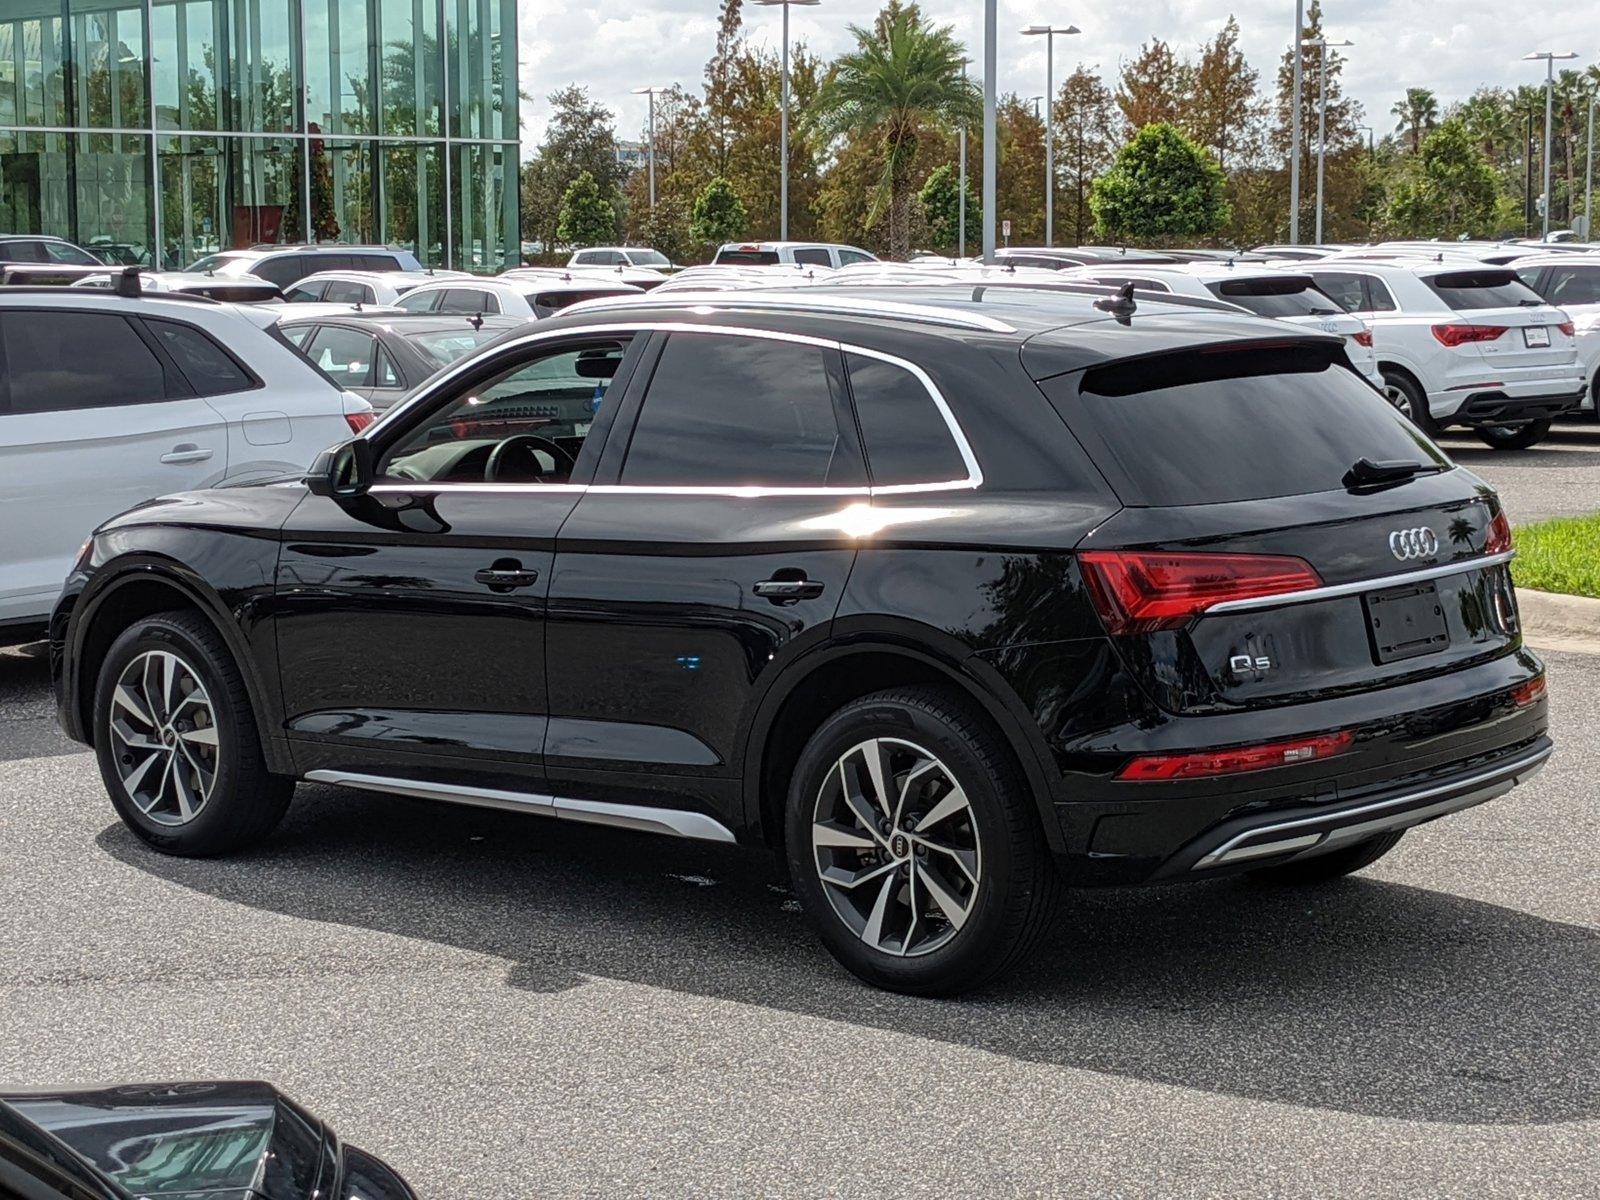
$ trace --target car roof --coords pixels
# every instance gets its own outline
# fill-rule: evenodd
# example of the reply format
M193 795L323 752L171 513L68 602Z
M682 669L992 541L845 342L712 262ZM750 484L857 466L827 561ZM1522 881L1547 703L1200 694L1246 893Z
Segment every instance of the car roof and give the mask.
M442 332L473 328L513 329L528 326L526 318L501 314L473 314L412 313L402 310L373 308L361 311L319 316L284 318L279 324L300 324L314 322L321 324L335 324L356 328L376 325L400 334Z

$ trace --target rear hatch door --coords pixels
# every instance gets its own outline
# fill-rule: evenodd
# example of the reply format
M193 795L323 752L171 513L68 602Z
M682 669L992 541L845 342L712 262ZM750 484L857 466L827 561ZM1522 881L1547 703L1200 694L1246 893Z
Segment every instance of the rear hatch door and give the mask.
M1544 301L1508 267L1485 267L1429 275L1423 281L1448 307L1460 314L1463 324L1505 330L1499 335L1469 342L1490 363L1509 368L1536 368L1573 364L1576 346L1568 314Z
M1238 305L1261 316L1275 318L1308 330L1339 336L1345 340L1347 355L1362 375L1370 377L1376 375L1376 359L1370 334L1364 322L1341 309L1337 302L1320 290L1310 275L1275 272L1270 275L1248 275L1237 278L1207 281L1206 288L1219 298Z

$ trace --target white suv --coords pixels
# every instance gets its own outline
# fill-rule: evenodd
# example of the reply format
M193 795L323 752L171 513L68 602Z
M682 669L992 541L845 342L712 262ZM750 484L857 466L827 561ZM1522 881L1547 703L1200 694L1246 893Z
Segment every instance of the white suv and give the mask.
M1240 266L1205 262L1188 264L1092 265L1063 272L1066 278L1119 286L1131 282L1136 289L1222 300L1261 315L1344 337L1347 355L1358 372L1380 391L1385 387L1374 353L1374 336L1361 319L1350 315L1320 290L1310 275L1298 270L1291 272L1270 267Z
M591 247L578 250L572 254L567 265L571 267L625 267L648 268L663 272L671 272L676 266L662 253L652 248L642 247L616 246L612 247Z
M858 263L879 261L874 255L857 247L839 244L773 241L724 244L717 252L711 265L762 266L792 264L837 268Z
M131 298L90 289L7 288L0 295L0 514L0 642L24 641L39 633L84 538L105 519L154 497L235 480L258 479L305 469L320 450L357 432L373 420L369 403L337 387L271 331L277 314L262 308L167 296Z
M1557 252L1518 260L1513 267L1521 280L1548 302L1558 307L1572 319L1578 344L1578 358L1590 387L1582 407L1600 420L1600 404L1597 400L1597 389L1600 385L1600 254Z
M1578 407L1587 387L1582 367L1578 364L1573 325L1567 314L1545 302L1507 267L1478 264L1464 259L1422 262L1333 258L1294 266L1313 278L1321 290L1371 328L1388 399L1428 433L1450 425L1471 427L1484 442L1495 449L1523 449L1543 439L1555 417Z

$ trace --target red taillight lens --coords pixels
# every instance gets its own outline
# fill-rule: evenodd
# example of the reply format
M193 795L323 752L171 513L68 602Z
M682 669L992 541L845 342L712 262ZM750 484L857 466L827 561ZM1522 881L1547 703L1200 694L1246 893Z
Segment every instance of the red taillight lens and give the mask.
M1370 348L1374 345L1373 336L1370 330L1364 330L1351 335L1352 339L1361 346Z
M1471 324L1441 324L1432 326L1433 336L1444 346L1453 348L1468 343L1494 341L1506 332L1506 327Z
M1079 560L1093 602L1108 632L1114 635L1140 633L1179 627L1214 604L1300 591L1321 586L1321 578L1309 563L1296 557L1207 553L1168 553L1117 551L1080 553Z
M1523 683L1512 689L1510 694L1514 704L1518 707L1526 707L1545 697L1547 691L1546 678L1540 675Z
M345 413L345 418L353 434L359 434L372 425L376 419L375 414L369 411Z
M1569 337L1575 336L1575 324L1571 321L1566 321L1558 324L1557 328L1565 335Z
M1512 550L1513 543L1511 526L1504 510L1495 514L1490 523L1486 535L1485 554L1497 554Z
M1117 779L1136 781L1173 780L1223 776L1327 759L1348 750L1354 742L1354 734L1348 731L1305 738L1229 749L1166 755L1162 754L1139 756L1129 761L1118 773Z

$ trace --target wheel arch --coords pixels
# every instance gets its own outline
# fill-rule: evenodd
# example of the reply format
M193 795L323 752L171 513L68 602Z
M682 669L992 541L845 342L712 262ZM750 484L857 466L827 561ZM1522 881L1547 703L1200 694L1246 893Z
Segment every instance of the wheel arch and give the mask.
M744 746L742 761L744 823L749 839L775 848L781 844L789 773L808 739L828 716L855 698L907 684L951 688L972 703L1005 745L1025 778L1037 817L1052 852L1065 848L1053 811L1055 793L1047 765L1051 760L1033 716L994 670L970 652L960 656L941 652L924 643L886 636L823 644L789 666L773 683L757 705Z

